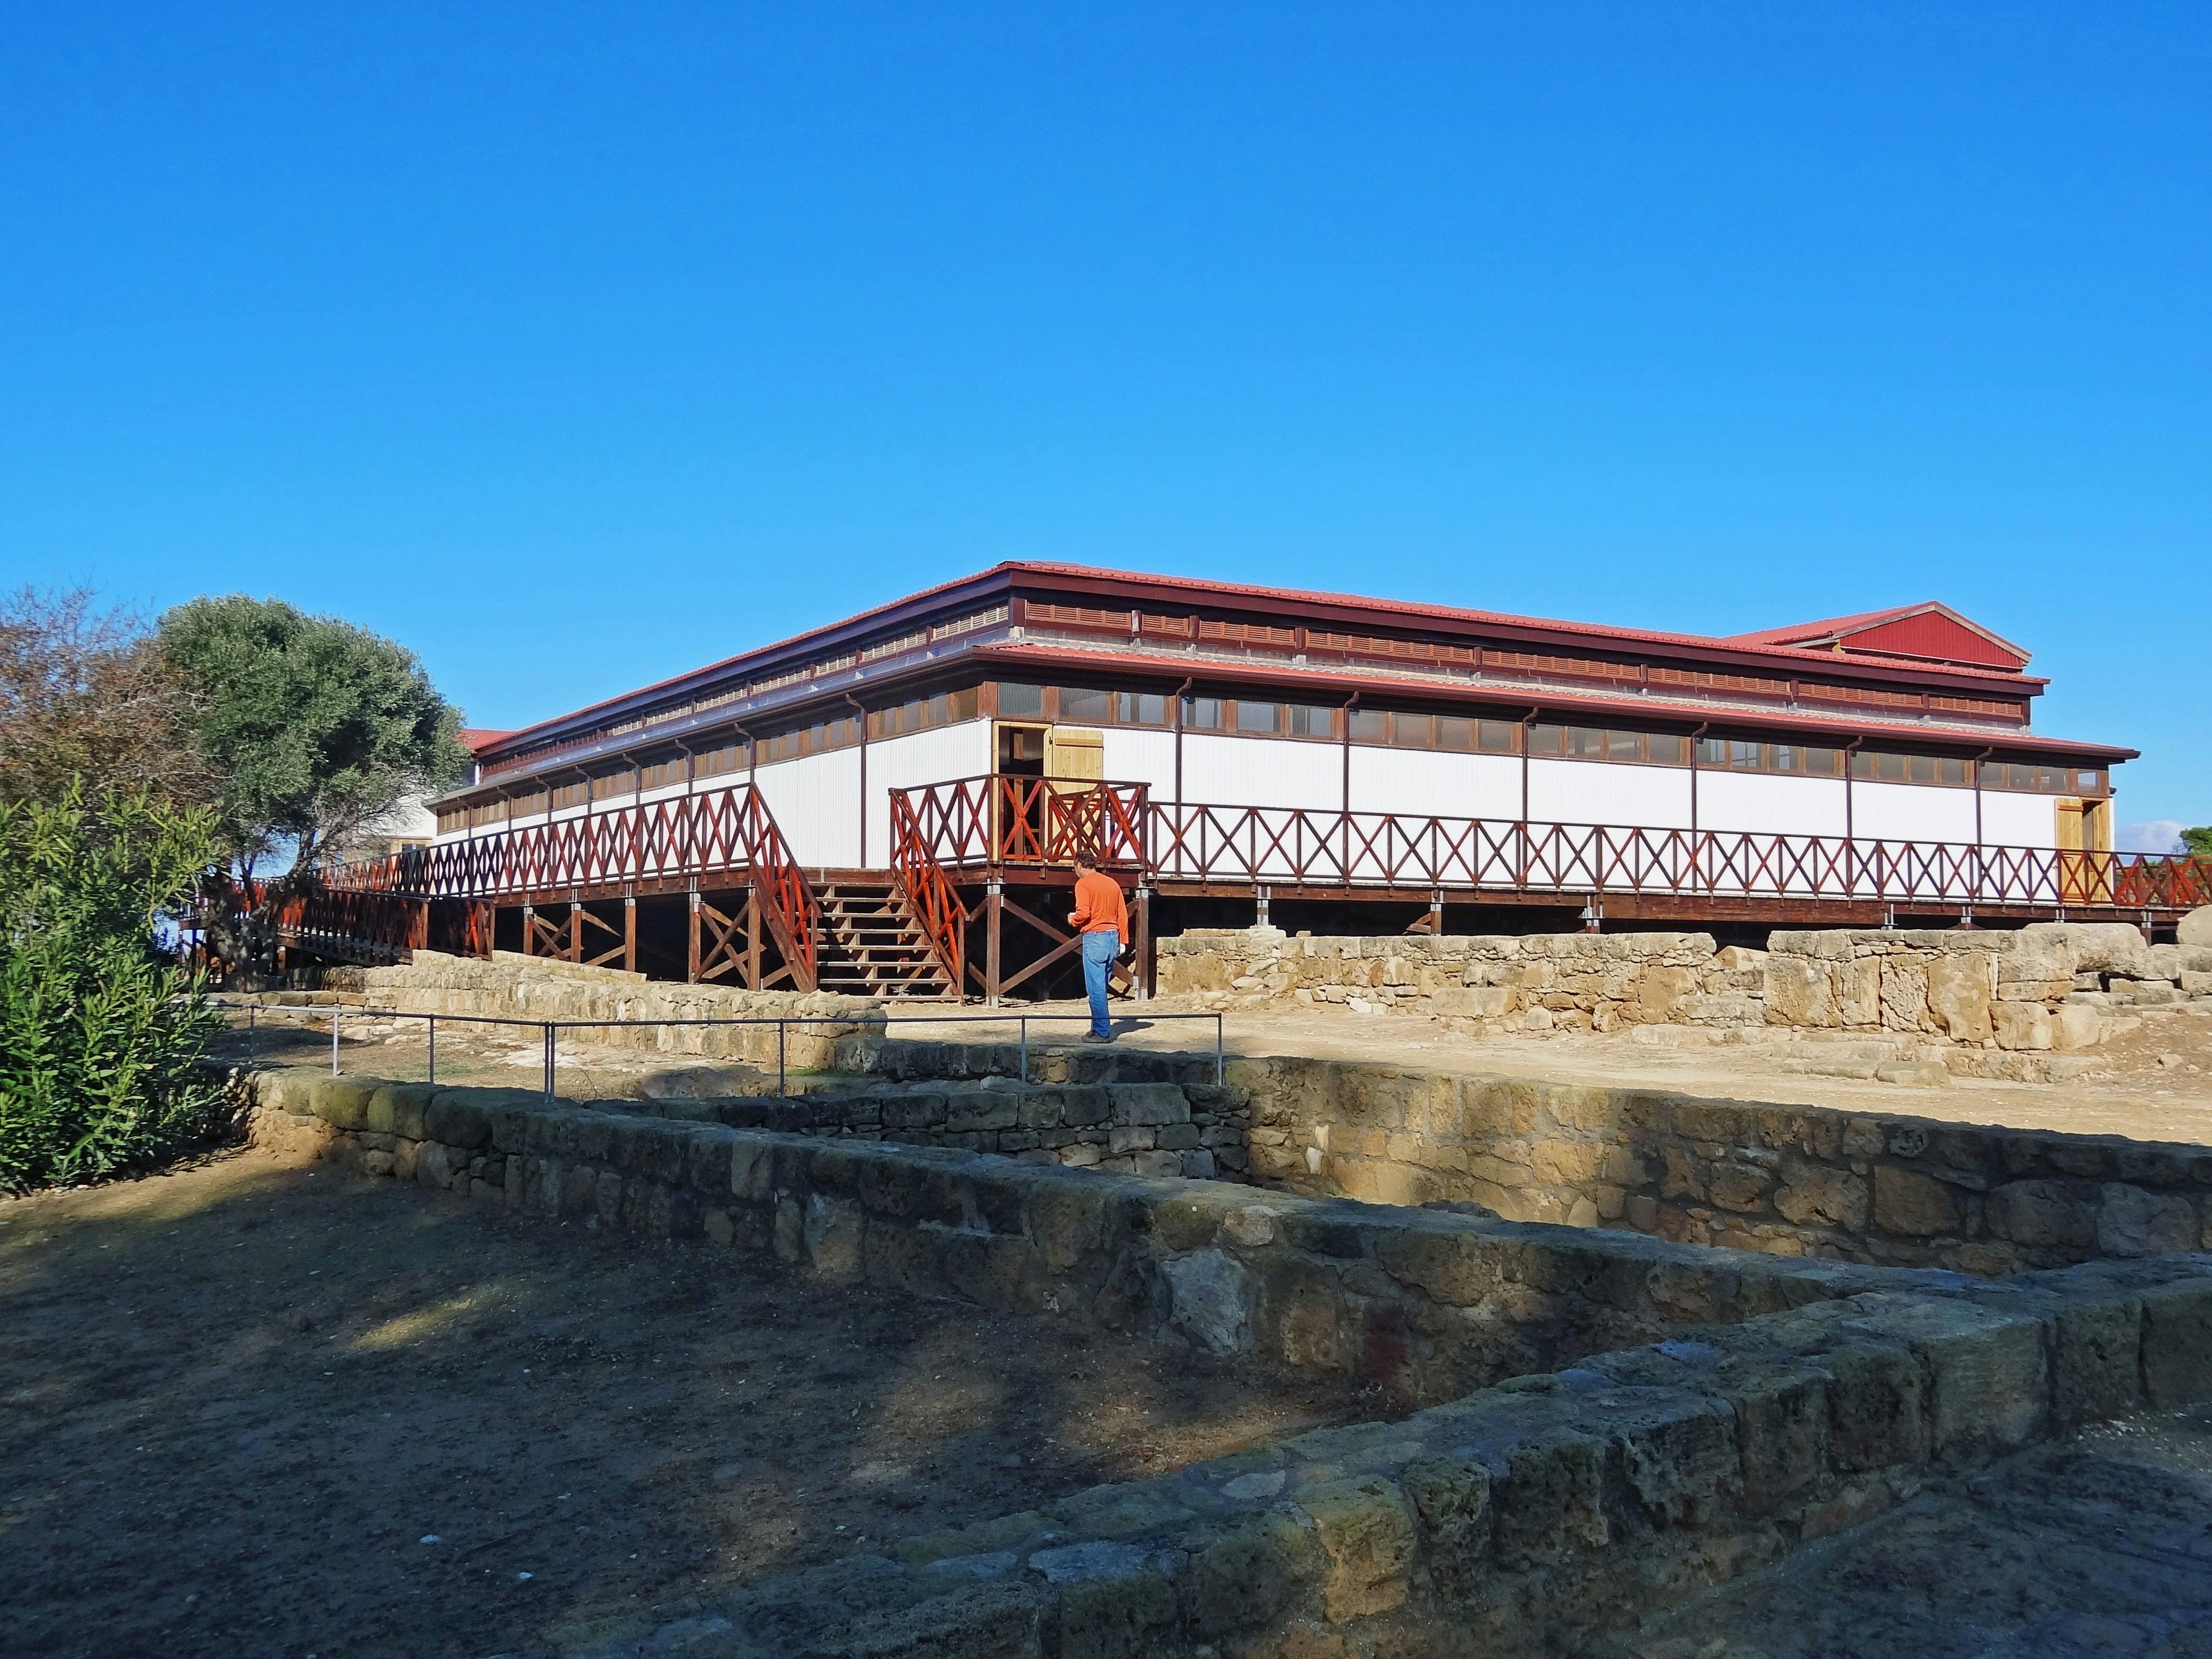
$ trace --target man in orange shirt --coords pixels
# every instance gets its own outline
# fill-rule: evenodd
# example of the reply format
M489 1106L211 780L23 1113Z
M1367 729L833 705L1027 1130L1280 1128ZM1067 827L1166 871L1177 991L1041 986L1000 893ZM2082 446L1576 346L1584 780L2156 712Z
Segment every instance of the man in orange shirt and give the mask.
M1074 856L1078 872L1071 926L1080 933L1083 973L1091 1014L1091 1027L1083 1040L1095 1044L1113 1041L1108 1007L1109 977L1127 930L1127 909L1121 890L1113 878L1099 871L1096 854L1085 850Z

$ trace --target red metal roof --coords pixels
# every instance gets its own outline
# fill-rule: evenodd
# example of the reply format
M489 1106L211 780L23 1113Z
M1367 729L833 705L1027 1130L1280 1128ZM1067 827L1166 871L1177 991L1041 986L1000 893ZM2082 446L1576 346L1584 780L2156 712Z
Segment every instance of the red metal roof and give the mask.
M1832 653L1863 653L2010 671L2024 668L2031 654L1938 601L1930 600L1914 605L1729 636L1734 643L1790 647Z

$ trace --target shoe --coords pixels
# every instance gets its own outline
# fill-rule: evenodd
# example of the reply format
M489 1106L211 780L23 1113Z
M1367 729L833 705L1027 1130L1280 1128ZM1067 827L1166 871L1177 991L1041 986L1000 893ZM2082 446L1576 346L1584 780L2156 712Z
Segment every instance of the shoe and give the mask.
M1115 1040L1111 1035L1103 1035L1094 1031L1085 1031L1081 1040L1086 1043L1097 1044L1109 1044Z

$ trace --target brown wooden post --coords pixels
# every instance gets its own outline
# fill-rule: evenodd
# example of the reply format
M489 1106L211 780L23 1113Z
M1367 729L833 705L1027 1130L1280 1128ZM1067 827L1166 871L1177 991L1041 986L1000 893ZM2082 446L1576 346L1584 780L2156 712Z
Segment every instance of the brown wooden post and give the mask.
M696 887L688 894L688 940L687 982L698 983L700 975L701 957L700 917L701 896Z
M747 936L745 971L747 989L760 989L762 978L761 950L761 934L762 919L757 884L749 884L744 914L744 924Z
M1001 969L1001 939L1002 890L1000 882L994 880L987 884L986 914L987 931L985 988L986 1006L999 1006Z
M1154 987L1154 957L1149 915L1150 890L1141 880L1136 889L1133 922L1132 976L1134 982L1136 1000L1147 1000L1152 996Z
M480 948L483 959L489 960L495 952L496 938L496 907L491 901L484 901L479 906Z
M526 957L534 956L535 915L534 906L526 902L522 908L522 954Z
M583 951L583 908L580 900L571 899L569 926L568 959L573 963L581 963Z
M637 902L635 895L625 896L624 938L624 951L623 963L625 971L637 972Z

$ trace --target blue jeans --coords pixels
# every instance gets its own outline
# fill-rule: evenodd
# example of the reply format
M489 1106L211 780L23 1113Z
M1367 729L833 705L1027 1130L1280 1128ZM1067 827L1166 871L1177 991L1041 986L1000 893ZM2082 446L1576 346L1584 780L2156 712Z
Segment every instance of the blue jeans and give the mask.
M1108 1009L1108 990L1110 970L1121 949L1119 933L1111 929L1086 932L1082 935L1081 950L1085 984L1090 1004L1092 1032L1103 1037L1112 1035Z

